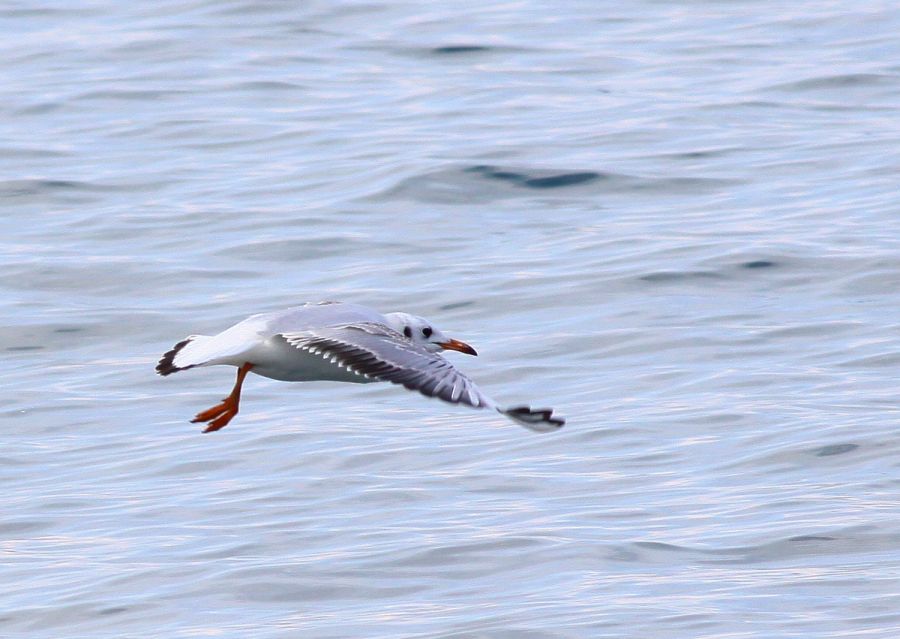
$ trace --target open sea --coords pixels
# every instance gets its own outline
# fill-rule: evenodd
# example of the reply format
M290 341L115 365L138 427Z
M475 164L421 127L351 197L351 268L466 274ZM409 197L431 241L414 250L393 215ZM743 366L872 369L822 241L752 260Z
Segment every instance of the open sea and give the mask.
M0 5L0 218L0 638L504 639L720 639L897 638L900 621L900 3L879 1L487 2L190 0L149 2L11 0ZM534 434L492 413L443 404L386 384L287 383L249 376L239 416L224 430L206 436L189 419L230 391L235 370L215 366L161 378L153 372L160 355L188 334L217 332L251 314L318 300L340 300L417 314L478 349L480 357L446 356L500 402L552 407L569 420L556 434Z

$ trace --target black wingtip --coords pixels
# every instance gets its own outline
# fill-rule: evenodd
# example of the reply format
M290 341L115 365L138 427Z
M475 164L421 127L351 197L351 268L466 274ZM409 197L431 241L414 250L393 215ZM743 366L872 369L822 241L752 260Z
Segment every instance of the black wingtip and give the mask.
M506 409L504 413L509 417L520 424L532 430L539 432L550 432L558 429L565 425L565 418L554 416L552 409L532 409L526 405Z
M174 359L177 353L189 343L192 341L190 337L176 344L172 349L165 353L158 363L155 370L160 376L166 376L173 373L187 368L191 368L191 366L185 367L176 367L174 364Z

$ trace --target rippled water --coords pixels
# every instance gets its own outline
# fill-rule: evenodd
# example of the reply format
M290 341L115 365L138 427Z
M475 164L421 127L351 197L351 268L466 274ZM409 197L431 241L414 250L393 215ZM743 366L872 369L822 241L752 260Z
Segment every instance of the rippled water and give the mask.
M882 2L546 3L211 2L98 2L13 2L1 7L0 254L0 347L3 351L0 552L0 635L19 637L755 637L896 637L900 632L900 531L896 381L900 370L900 218L896 199L900 161L900 8ZM222 432L204 436L186 420L228 392L234 372L216 367L159 379L152 370L158 356L186 334L215 332L251 313L318 299L338 299L420 314L477 347L482 357L453 359L496 399L551 405L570 419L561 432L538 436L493 415L432 402L386 385L288 384L249 378L240 416Z

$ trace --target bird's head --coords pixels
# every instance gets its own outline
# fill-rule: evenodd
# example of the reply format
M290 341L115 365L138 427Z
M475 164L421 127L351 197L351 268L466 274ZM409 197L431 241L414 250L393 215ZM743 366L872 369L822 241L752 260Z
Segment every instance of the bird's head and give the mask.
M430 322L423 318L406 313L398 312L385 315L390 327L403 335L414 343L420 345L430 352L438 352L442 350L454 350L472 355L477 355L475 349L461 341L449 338L440 331L432 326Z

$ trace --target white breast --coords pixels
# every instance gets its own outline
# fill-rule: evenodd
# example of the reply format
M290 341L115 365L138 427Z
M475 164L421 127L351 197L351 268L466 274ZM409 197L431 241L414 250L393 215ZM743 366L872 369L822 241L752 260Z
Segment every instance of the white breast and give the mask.
M252 372L265 377L282 381L335 381L357 383L366 383L380 381L373 378L368 378L349 371L331 362L330 358L293 347L280 337L274 337L266 340L241 357L254 365Z

